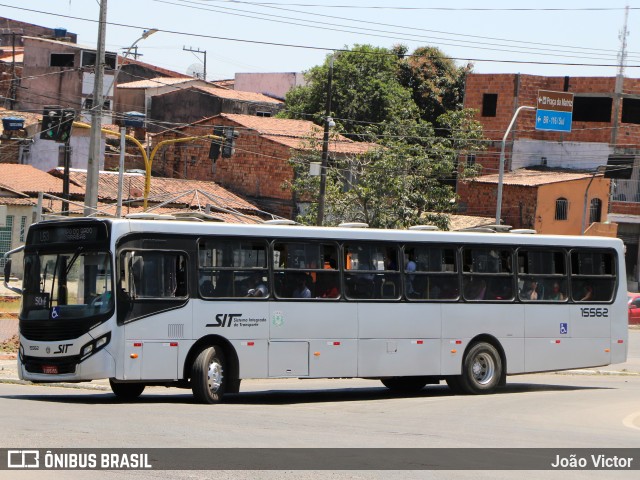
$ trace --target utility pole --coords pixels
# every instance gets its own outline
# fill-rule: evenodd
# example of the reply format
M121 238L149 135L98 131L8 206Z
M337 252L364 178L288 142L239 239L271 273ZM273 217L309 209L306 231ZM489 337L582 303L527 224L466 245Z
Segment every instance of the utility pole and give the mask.
M104 75L105 53L105 44L107 9L107 0L100 0L100 14L96 57L95 74L93 94L93 104L91 112L91 125L89 155L88 160L84 215L89 216L97 211L99 169L101 149L101 129L103 105L103 91Z
M620 106L623 89L624 76L624 72L627 56L627 38L629 34L628 29L628 22L629 6L625 6L625 16L623 28L620 32L619 37L621 44L621 48L618 57L618 71L616 78L614 96L613 129L612 127L611 143L614 148L617 143Z
M204 60L203 64L204 64L203 76L202 80L206 81L207 75L207 52L206 50L194 49L192 47L186 48L188 47L183 46L183 51L188 51L194 53L202 53L203 55Z
M324 217L326 190L326 182L328 162L328 154L329 136L330 122L333 120L330 118L331 112L331 96L333 69L334 54L330 58L326 99L323 140L322 149L322 159L320 173L320 181L318 205L317 218L316 224L319 226L323 226Z
M17 83L16 66L15 58L16 52L16 33L12 31L12 75L10 87L10 110L13 110L15 106L16 98Z

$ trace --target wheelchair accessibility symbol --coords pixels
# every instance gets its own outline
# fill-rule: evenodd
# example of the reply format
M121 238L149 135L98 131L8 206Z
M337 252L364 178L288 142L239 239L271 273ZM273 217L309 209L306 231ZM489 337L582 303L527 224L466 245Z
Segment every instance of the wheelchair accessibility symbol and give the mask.
M59 307L53 307L52 311L51 312L51 318L53 319L57 319L59 316Z
M560 334L568 334L568 323L560 323Z

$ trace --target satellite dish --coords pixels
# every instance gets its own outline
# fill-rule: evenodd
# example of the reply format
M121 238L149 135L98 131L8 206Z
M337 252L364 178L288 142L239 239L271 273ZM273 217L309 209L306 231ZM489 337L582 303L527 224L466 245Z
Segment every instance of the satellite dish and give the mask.
M195 78L204 80L204 68L203 64L199 63L194 63L188 67L186 73L188 73L186 74Z

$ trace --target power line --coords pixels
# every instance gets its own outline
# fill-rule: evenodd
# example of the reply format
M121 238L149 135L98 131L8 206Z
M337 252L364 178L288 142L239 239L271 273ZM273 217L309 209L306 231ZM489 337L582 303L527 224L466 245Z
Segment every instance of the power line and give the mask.
M353 51L345 48L326 47L307 45L262 41L202 34L172 30L158 29L158 30L168 34L235 42L290 48L295 48L319 51L348 53ZM618 64L592 63L562 62L519 60L489 59L484 58L462 57L447 57L453 60L470 62L515 64L538 65L554 65L570 67L618 67ZM17 7L4 4L0 4L2 6L28 12L37 13L70 19L98 23L96 20L73 16L60 14L21 7ZM111 22L107 22L109 25L138 30L148 28L144 26ZM391 56L397 56L392 52L359 52L362 54ZM626 68L640 68L640 64L636 65L626 65ZM415 57L420 58L420 55L405 55L405 57Z

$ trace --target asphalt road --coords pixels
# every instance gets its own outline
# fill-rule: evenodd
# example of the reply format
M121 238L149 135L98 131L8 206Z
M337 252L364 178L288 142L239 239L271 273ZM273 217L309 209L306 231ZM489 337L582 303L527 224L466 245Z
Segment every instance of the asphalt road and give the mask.
M136 403L120 403L109 391L0 383L0 410L3 414L3 429L0 446L12 448L109 447L147 448L283 447L337 448L356 447L404 448L488 447L607 448L640 448L640 375L632 373L638 364L640 332L631 334L632 346L627 364L602 370L509 377L507 386L497 394L485 396L453 396L445 385L428 387L418 394L406 396L392 394L377 381L357 380L257 380L243 382L242 393L219 405L207 406L194 403L190 391L150 387ZM296 478L358 479L532 478L637 478L637 472L600 472L418 471L388 472L366 471L288 471L265 472L238 471L54 472L0 472L0 478L43 480L57 478L161 479L174 478L259 479Z

